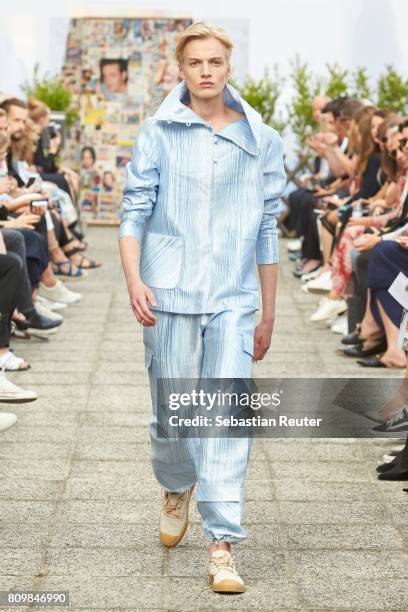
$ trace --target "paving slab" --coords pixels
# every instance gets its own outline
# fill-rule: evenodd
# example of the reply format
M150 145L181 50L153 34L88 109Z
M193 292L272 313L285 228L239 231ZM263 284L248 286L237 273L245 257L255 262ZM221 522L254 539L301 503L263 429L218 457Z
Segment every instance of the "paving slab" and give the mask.
M117 250L117 228L89 228L86 235L94 257L103 261L103 267L91 272L85 281L68 285L84 294L81 302L63 312L66 319L59 332L47 342L34 341L18 343L18 351L33 364L30 372L10 374L10 380L38 391L39 399L33 404L15 406L18 424L0 437L0 589L69 590L71 610L231 611L280 610L288 612L408 610L408 503L400 483L377 482L375 468L384 453L395 443L382 440L334 439L256 439L247 473L246 499L243 526L248 538L233 550L248 588L245 594L233 598L214 595L206 585L206 538L194 499L191 506L190 525L183 542L174 550L163 549L158 538L160 491L151 467L148 428L151 406L141 329L130 311ZM308 320L318 298L300 292L300 283L292 276L283 240L276 321L271 351L254 368L255 378L301 377L359 377L363 373L353 361L338 356L339 337ZM395 377L395 372L364 372L365 376Z

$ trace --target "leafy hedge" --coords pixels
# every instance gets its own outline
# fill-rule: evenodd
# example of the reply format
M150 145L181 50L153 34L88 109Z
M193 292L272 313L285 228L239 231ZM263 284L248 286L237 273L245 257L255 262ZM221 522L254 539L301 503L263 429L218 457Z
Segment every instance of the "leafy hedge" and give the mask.
M353 71L341 67L338 63L326 65L326 75L315 75L306 62L302 62L298 55L291 63L289 82L292 92L289 103L284 105L285 111L279 110L279 100L286 81L280 74L276 65L272 76L265 70L263 77L257 81L248 75L243 84L232 83L248 103L261 113L265 122L282 133L289 129L295 134L297 144L296 148L299 155L305 155L305 141L307 134L307 126L316 127L312 116L311 107L312 100L316 95L324 94L334 98L346 95L369 100L374 104L401 114L408 114L408 78L399 74L392 65L386 66L373 87L366 69L361 67Z

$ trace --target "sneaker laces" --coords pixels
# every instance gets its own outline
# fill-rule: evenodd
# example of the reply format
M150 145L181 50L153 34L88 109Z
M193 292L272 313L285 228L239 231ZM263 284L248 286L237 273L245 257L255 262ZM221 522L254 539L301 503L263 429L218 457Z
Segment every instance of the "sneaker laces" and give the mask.
M164 507L165 513L176 518L180 518L181 510L184 501L185 493L180 494L174 493L165 492L164 497L165 497L164 502ZM175 497L174 503L172 503L171 496Z
M235 566L235 558L230 552L226 551L222 556L217 556L211 555L210 559L210 563L214 564L218 570L226 569L230 571L235 574L237 573Z

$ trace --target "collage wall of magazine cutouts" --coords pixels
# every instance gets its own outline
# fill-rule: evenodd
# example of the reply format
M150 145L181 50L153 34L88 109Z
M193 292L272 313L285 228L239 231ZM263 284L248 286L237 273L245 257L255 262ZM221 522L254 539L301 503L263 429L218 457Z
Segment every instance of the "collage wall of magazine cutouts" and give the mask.
M72 129L68 144L67 157L78 162L81 180L81 193L80 202L82 218L90 223L119 223L119 214L126 174L126 164L130 161L132 148L140 124L145 117L153 114L164 98L179 80L178 70L174 55L177 38L192 22L189 18L145 18L80 18L71 20L67 44L63 75L66 86L73 94L80 115L78 124Z

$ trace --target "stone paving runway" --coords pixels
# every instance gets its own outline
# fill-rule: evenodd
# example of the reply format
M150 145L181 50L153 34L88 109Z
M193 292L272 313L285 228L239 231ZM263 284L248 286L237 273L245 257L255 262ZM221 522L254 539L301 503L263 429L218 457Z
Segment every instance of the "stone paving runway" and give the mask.
M93 228L87 234L92 256L103 260L103 268L90 272L88 279L70 284L83 292L83 301L68 310L61 332L48 343L15 341L14 349L33 364L29 372L12 374L12 380L37 391L41 399L34 403L17 407L18 424L0 437L0 590L70 591L70 610L408 610L408 498L400 483L378 483L374 467L389 443L381 440L256 440L248 473L245 521L249 539L235 550L238 566L247 584L247 592L240 596L221 596L210 593L205 577L206 545L195 506L188 535L175 550L163 550L158 541L159 490L150 469L147 427L151 405L144 362L141 331L131 315L118 258L116 229ZM253 369L255 376L361 376L358 367L335 354L339 338L307 321L316 299L300 292L282 250L276 329L270 355Z

